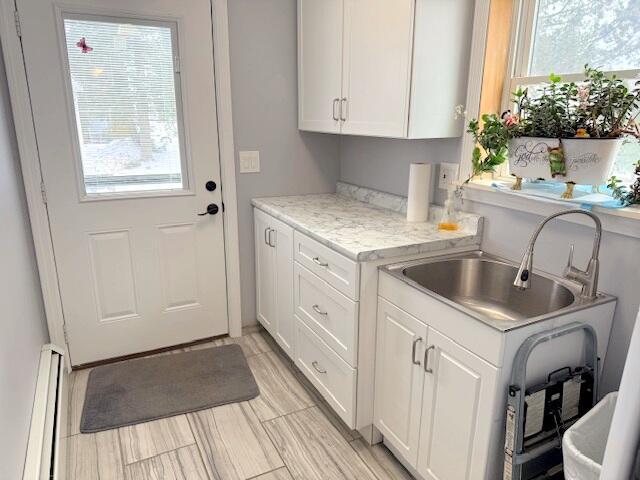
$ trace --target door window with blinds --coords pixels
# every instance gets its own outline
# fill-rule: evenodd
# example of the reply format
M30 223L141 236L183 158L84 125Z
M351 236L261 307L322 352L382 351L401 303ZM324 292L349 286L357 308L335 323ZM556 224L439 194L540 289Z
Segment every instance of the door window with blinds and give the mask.
M76 151L81 169L81 186L84 198L98 198L114 194L121 195L181 191L188 189L185 147L181 107L180 82L177 47L177 31L175 23L136 20L88 15L63 15L65 41L77 139Z

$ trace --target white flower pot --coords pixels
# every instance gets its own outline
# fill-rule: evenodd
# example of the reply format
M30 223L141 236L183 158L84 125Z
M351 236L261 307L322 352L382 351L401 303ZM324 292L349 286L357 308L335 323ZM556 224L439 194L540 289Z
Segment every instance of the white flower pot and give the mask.
M586 185L602 185L608 180L611 170L623 140L619 138L614 139L575 138L577 139L562 139L562 144L564 152L567 170L567 174L562 181Z
M560 140L551 138L525 137L520 137L509 140L508 153L510 173L519 177L531 179L551 179L551 172L549 162L549 150L560 146Z

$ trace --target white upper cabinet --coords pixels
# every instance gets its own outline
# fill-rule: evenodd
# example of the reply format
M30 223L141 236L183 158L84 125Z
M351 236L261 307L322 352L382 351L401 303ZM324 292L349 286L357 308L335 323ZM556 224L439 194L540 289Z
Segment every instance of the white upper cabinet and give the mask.
M341 94L343 0L298 0L298 61L299 129L304 130L334 133L340 133L339 105Z
M298 0L299 129L312 131L396 138L440 138L461 136L464 120L454 118L455 106L464 103L473 9L473 1L465 0Z

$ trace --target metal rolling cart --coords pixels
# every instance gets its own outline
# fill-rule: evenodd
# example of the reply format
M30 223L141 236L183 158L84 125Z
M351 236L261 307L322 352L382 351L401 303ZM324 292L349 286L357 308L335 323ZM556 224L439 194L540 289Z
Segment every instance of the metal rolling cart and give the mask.
M550 474L530 473L525 477L525 465L534 465L555 450L561 452L562 433L597 402L598 372L597 339L595 330L589 325L576 322L533 335L525 340L518 350L514 360L508 395L505 447L505 456L503 480L524 480L528 478L553 478ZM564 367L549 373L546 383L527 389L526 384L526 373L528 360L535 347L550 340L579 331L584 331L586 339L586 365L576 368Z

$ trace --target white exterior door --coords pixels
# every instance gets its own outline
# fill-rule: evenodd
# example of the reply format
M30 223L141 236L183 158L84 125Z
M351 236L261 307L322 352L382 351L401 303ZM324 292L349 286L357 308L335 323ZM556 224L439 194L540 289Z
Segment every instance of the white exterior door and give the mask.
M489 364L443 335L431 328L429 332L429 347L427 366L431 373L425 374L423 405L417 471L426 479L432 480L467 479L484 479L489 449L489 438L492 419L491 412L494 404L497 378L497 368Z
M214 86L211 11L210 0L18 0L24 54L71 359L75 365L187 342L228 332L222 209ZM212 203L219 208L218 214L203 214ZM212 191L204 187L210 180L219 186Z
M406 137L407 131L409 104L409 93L413 32L414 0L345 0L344 11L343 80L342 94L345 99L342 115L346 120L342 126L342 133L388 137Z
M386 442L390 442L411 465L415 466L417 461L424 378L422 362L427 340L428 327L416 319L380 297L378 304L377 339L375 381L374 424L384 436Z

